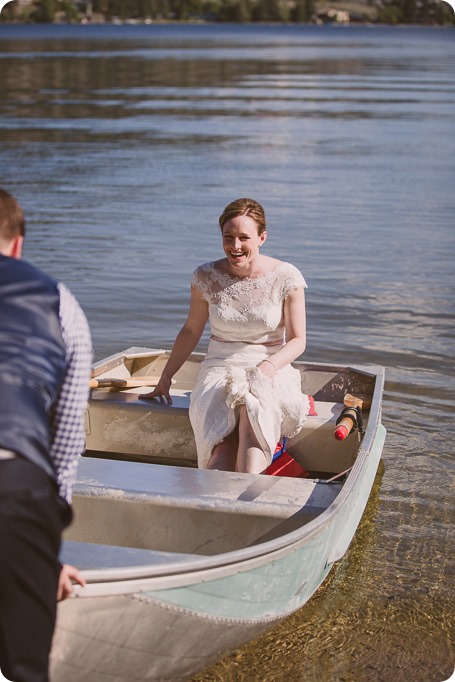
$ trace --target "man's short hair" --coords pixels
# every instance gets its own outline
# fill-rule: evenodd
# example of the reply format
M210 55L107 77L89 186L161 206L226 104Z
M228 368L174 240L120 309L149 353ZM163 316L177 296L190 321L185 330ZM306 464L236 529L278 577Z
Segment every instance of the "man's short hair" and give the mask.
M0 242L7 243L19 236L25 237L25 220L23 211L19 203L14 196L4 189L0 188Z

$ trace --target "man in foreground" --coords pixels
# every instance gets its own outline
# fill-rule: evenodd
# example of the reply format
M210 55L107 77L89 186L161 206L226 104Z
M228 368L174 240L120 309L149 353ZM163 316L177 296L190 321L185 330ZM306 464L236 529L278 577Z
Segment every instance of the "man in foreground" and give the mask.
M21 207L10 193L0 188L0 668L4 676L15 682L47 682L50 650L55 623L57 598L62 599L71 593L73 580L84 585L84 579L74 567L59 565L58 560L62 530L71 522L72 513L70 505L78 458L84 447L83 419L88 395L88 383L92 354L90 334L85 316L75 299L64 285L56 282L27 262L20 260L25 232L25 222Z

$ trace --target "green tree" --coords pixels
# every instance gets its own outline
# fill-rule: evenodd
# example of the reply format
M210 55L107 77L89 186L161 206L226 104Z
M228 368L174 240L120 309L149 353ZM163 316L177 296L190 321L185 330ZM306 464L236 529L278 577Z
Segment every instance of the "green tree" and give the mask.
M251 9L247 0L227 0L221 4L218 14L219 21L223 21L237 23L243 23L251 20Z
M55 14L57 10L58 4L57 0L40 0L34 3L35 9L32 15L32 19L37 22L42 23L52 23L54 19Z
M16 2L8 2L1 11L0 16L0 22L5 22L3 23L14 21L16 14L17 9L16 6Z
M291 21L298 23L302 23L307 22L311 20L315 13L315 7L314 0L296 0L295 4L291 12Z
M401 9L401 20L405 23L412 24L416 22L417 12L417 7L416 0L402 0Z
M289 12L287 4L283 1L279 0L257 0L257 1L252 10L252 17L254 21L279 22L287 21L289 17Z
M453 11L447 3L440 0L382 0L377 10L376 21L383 23L396 24L407 23L426 24L455 25L455 15Z
M66 22L70 23L75 22L79 20L79 15L77 10L73 3L69 0L61 0L58 9L64 12Z

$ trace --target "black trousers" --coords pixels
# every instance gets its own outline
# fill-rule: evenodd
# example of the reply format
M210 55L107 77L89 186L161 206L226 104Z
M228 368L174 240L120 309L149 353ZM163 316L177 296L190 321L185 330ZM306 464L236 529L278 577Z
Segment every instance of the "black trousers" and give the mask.
M62 506L53 481L38 467L22 459L0 460L0 670L6 678L15 682L48 682L49 657L56 616L56 599L60 566L58 562L62 529L66 524L62 517Z

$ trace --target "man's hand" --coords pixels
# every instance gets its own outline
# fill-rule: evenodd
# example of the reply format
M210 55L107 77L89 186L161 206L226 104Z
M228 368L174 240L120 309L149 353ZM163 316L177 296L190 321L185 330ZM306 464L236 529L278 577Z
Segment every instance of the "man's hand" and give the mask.
M73 590L73 582L77 583L82 586L86 586L86 582L79 570L75 567L65 563L62 567L59 578L57 596L57 601L61 601L70 596Z

